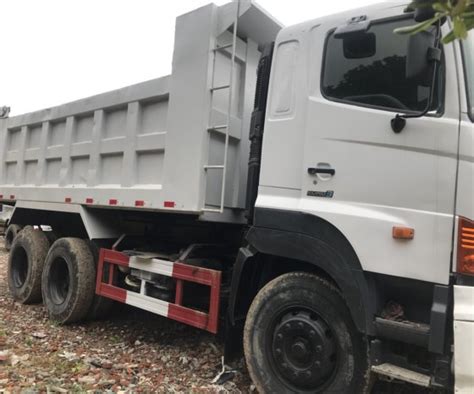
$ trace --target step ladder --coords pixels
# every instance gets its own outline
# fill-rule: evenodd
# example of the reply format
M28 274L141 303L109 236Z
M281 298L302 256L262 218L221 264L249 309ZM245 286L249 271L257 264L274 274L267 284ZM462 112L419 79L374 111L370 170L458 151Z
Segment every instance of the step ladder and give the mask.
M216 165L208 164L204 165L205 177L205 185L207 185L207 179L209 171L222 171L222 187L221 187L219 208L206 208L206 193L205 191L203 212L219 213L223 213L225 201L225 193L227 170L227 161L229 145L230 133L231 114L233 103L233 91L236 53L237 37L238 21L240 13L240 0L237 0L237 10L234 21L233 26L232 43L219 46L218 44L213 50L214 56L212 78L212 83L214 83L216 66L216 56L218 52L231 49L231 64L228 84L210 87L211 95L217 91L228 90L228 103L226 117L226 124L218 125L212 125L208 127L208 133L217 132L222 133L223 131L225 135L224 154L223 163ZM209 119L211 123L212 105L211 105ZM212 103L212 95L211 102Z
M372 366L371 369L373 373L384 376L389 379L394 379L410 383L419 386L427 388L431 387L431 377L427 375L420 373L404 368L388 363L384 363L384 364Z

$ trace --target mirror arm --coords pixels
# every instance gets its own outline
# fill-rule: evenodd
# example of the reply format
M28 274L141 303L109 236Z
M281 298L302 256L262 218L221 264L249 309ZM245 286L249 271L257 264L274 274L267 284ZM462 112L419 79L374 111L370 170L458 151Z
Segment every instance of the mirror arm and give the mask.
M434 47L429 48L427 55L430 61L434 62L433 74L431 82L430 91L428 102L426 108L421 113L409 114L397 114L391 121L391 127L394 133L398 134L405 128L406 124L406 119L420 118L424 116L429 112L433 102L434 96L435 85L437 81L436 77L438 71L438 67L441 61L441 56L442 52L440 47L441 39L441 29L440 24L438 21L437 31L437 35Z

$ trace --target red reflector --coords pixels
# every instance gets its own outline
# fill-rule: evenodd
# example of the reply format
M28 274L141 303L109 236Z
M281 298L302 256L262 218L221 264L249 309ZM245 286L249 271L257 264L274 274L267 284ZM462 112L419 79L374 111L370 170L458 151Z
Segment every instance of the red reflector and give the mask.
M14 200L15 199L15 195L10 195L10 200Z
M118 200L116 199L110 199L109 201L109 205L116 205L118 204Z
M164 201L164 207L167 208L174 208L175 206L175 202L173 201Z
M135 206L138 207L143 207L145 204L146 203L142 200L136 200L135 202Z
M71 203L72 201L73 200L69 197L66 197L65 199L65 203Z
M86 204L93 204L94 200L91 198L86 198Z

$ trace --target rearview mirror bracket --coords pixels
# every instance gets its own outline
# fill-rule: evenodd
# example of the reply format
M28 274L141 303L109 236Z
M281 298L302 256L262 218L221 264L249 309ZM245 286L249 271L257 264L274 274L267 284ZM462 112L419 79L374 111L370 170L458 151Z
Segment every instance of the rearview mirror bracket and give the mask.
M351 18L345 25L340 26L335 30L334 34L334 38L338 39L346 37L349 35L364 33L369 29L370 25L370 20L368 20L366 15L363 15Z

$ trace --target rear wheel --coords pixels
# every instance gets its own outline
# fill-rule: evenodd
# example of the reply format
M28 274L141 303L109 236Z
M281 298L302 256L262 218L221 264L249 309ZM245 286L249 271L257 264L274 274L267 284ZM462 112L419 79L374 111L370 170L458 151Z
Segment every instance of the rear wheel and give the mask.
M4 238L4 246L7 251L10 251L14 240L15 238L21 230L22 228L21 226L14 224L12 224L7 227Z
M258 294L254 300L248 313L244 331L244 351L249 372L259 391L263 393L323 393L327 392L348 393L364 393L367 389L369 375L367 349L366 343L356 329L351 319L347 307L338 290L327 282L313 275L305 273L289 273L281 276L268 283Z
M95 267L94 258L86 241L75 238L63 238L58 240L52 245L45 262L42 278L42 284L43 300L49 315L52 320L62 324L77 322L85 317L92 303L95 287Z
M16 301L27 304L41 301L41 276L47 253L48 253L49 243L45 235L40 231L36 230L32 227L28 226L23 229L14 239L10 252L8 263L8 282L10 293Z

